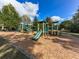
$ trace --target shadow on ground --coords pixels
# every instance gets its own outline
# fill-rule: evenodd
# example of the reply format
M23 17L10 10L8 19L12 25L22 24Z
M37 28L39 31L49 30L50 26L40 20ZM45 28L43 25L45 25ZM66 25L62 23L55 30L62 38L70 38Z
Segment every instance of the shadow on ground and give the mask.
M41 52L37 53L33 53L33 48L34 50L35 45L41 45L41 43L33 41L32 38L32 36L30 35L24 35L22 34L18 35L13 34L9 35L6 35L5 38L8 38L9 41L11 41L10 38L12 39L16 39L18 40L13 40L17 42L12 42L13 44L17 46L22 48L27 54L31 59L41 59L39 58L43 56ZM25 59L23 58L16 58L19 59ZM21 39L21 37L22 37L22 38ZM2 40L3 40L3 39L2 38ZM19 56L19 55L18 54L18 56Z
M59 44L66 49L68 49L75 52L79 53L79 38L74 37L70 35L66 35L66 34L62 36L59 36L59 37L52 40L54 43L58 43ZM65 40L63 39L68 39L70 41Z
M29 57L28 57L23 54L18 50L14 47L10 45L8 41L2 37L0 37L0 59L29 59Z
M33 41L31 36L29 35L20 35L15 37L19 37L18 38L22 36L23 38L24 36L24 39L20 41L18 41L15 43L13 44L20 45L21 48L22 46L27 53L28 53L31 58L32 59L41 59L39 58L43 56L41 52L37 53L34 53L33 51L35 47L35 45L41 45L41 43L34 41Z

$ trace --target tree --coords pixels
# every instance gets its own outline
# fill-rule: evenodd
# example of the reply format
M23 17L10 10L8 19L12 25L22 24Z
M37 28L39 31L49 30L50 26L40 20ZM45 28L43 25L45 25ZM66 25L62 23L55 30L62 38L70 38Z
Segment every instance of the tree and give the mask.
M73 23L71 27L71 32L78 32L79 34L79 9L78 9L74 16L73 16L71 20Z
M22 22L25 24L31 24L31 20L27 15L23 15L25 16L22 16Z
M51 25L52 27L52 20L49 16L48 18L47 16L46 21L50 27Z
M72 16L72 21L74 24L78 23L79 25L79 8L73 17Z
M2 25L3 23L5 27L9 30L17 29L18 26L20 22L20 18L14 7L10 4L8 5L7 5L3 7L1 12L0 13L0 21Z
M36 16L34 17L33 26L34 30L37 30L38 28L38 18Z
M72 24L70 31L72 32L79 33L79 24Z
M72 22L69 20L65 20L67 21L63 21L60 25L60 29L64 28L66 30L70 30L71 26L72 26Z

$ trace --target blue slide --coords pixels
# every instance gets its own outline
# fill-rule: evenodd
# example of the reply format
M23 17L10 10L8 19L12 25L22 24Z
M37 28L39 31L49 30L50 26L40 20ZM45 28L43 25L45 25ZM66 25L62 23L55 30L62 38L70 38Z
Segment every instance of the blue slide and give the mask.
M37 31L37 32L33 38L31 39L37 41L40 37L42 35L42 31Z

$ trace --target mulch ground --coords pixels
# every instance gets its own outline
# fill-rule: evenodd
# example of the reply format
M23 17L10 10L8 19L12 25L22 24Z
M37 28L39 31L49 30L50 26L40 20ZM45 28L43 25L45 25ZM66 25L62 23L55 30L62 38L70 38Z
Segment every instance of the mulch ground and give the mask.
M21 48L26 52L30 55L29 56L33 58L34 59L79 59L79 45L78 47L79 43L79 38L74 37L70 35L66 35L66 34L62 36L57 37L53 36L50 36L42 37L37 41L33 41L32 38L33 35L28 33L24 33L14 32L0 32L0 36L4 37L4 39L5 37L7 41L8 40L15 45Z

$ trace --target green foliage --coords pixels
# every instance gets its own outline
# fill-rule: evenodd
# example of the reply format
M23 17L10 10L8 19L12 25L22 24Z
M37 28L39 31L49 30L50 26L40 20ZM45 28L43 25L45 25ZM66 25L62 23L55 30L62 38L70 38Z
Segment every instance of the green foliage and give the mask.
M65 20L67 21L63 21L60 25L60 28L65 28L63 29L69 30L72 25L72 22L69 20Z
M76 19L79 18L79 9L78 9L74 16L75 16Z
M73 16L71 20L67 20L62 22L60 25L60 29L63 28L66 30L70 30L68 31L79 33L79 9L78 9L74 16Z
M64 28L65 30L69 30L71 32L79 33L79 24L75 24L68 20L64 21L60 24L60 29Z
M38 21L37 17L35 17L33 23L33 29L36 30L38 29Z
M79 33L79 24L72 24L70 31L72 32Z
M79 8L75 14L72 19L73 23L71 27L71 32L78 32L79 34Z
M7 5L2 8L2 11L0 11L0 24L4 24L5 27L9 30L16 29L18 26L20 22L20 18L18 14L14 8L11 4Z

